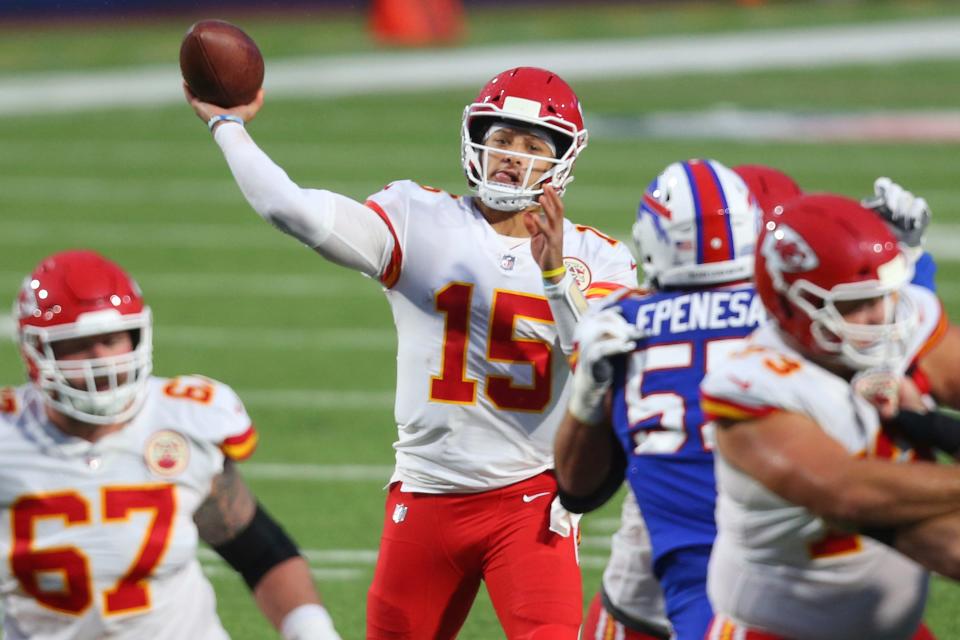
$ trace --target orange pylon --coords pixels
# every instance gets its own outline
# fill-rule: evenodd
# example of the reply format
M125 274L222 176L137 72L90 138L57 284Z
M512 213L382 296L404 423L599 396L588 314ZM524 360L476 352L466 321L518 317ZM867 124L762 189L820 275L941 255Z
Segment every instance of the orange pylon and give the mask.
M373 0L370 17L370 27L374 36L379 42L392 45L413 46L422 46L434 44L450 44L461 38L464 32L464 14L461 0Z

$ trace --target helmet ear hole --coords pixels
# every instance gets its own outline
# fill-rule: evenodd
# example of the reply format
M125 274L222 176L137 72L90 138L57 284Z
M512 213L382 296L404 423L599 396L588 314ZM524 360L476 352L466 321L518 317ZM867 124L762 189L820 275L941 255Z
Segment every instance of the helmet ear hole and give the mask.
M794 314L792 307L787 298L784 294L780 293L781 294L777 294L777 298L779 305L784 317L788 320L793 320Z

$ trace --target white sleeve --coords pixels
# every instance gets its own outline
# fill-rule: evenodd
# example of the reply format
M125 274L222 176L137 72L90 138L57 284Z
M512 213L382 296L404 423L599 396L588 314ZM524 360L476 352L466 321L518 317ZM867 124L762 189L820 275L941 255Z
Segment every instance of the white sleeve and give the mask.
M587 307L587 302L577 285L575 280L568 271L558 283L544 282L544 291L554 319L562 352L568 356L574 352L574 333L576 326Z
M227 122L219 125L215 131L214 138L222 150L237 183L246 199L259 215L278 229L296 238L333 262L359 271L371 277L378 277L389 263L395 240L386 224L369 208L345 196L325 190L301 188L259 148L241 125Z

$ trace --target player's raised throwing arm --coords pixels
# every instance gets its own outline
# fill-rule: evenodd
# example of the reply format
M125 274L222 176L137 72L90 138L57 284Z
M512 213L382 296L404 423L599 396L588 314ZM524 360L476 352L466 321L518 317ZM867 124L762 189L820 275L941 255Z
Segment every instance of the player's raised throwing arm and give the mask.
M333 262L362 272L372 277L378 277L389 262L394 240L384 222L367 207L345 196L325 190L301 188L256 145L244 128L244 123L253 120L263 103L263 90L250 104L228 109L200 101L184 86L185 96L198 117L208 123L244 196L260 216L282 231L296 238Z

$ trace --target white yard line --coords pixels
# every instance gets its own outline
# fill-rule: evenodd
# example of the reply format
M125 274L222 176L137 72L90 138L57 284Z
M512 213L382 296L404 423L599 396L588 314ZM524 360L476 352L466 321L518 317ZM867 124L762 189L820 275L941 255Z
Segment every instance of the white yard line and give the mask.
M267 61L265 88L273 96L297 96L332 97L478 85L501 69L521 65L545 66L572 80L612 78L784 68L819 67L928 59L955 59L960 57L960 19L944 19L890 22L867 25L840 26L610 41L547 42L529 45L498 45L453 50L396 52ZM19 75L0 79L0 115L41 115L45 113L128 107L148 107L182 103L181 80L174 60L167 66L108 71Z
M220 297L235 298L239 296L262 297L310 297L325 298L329 296L381 298L383 294L380 286L359 276L332 275L325 273L277 273L209 272L175 273L169 272L159 273L138 271L136 280L151 296L192 297ZM21 282L26 273L18 271L0 271L0 287L12 290Z
M303 389L305 390L238 390L239 395L247 406L259 408L287 409L374 411L382 411L394 408L394 390L370 390Z
M237 328L165 325L158 322L154 339L159 344L172 344L200 349L263 350L314 351L320 350L381 351L392 351L396 344L395 330L391 329L347 329L341 328L293 329L258 327Z
M302 554L306 557L311 564L353 564L367 566L375 565L378 554L376 549L301 549ZM203 562L214 562L222 560L214 550L206 547L199 547L197 556Z
M392 465L366 465L338 464L334 465L249 462L245 462L240 467L242 474L246 477L259 480L301 480L323 482L344 482L367 481L385 484L389 481L394 469Z
M350 568L311 568L311 573L314 578L322 582L343 581L350 581L362 579L370 572L366 570ZM204 563L202 566L204 572L208 577L215 578L226 577L231 575L235 576L236 572L232 569L221 563Z
M605 550L609 551L611 547L611 538L609 534L604 535L582 535L580 547L584 550Z

